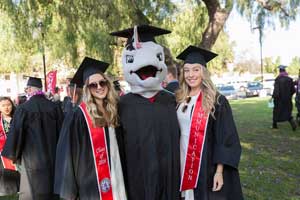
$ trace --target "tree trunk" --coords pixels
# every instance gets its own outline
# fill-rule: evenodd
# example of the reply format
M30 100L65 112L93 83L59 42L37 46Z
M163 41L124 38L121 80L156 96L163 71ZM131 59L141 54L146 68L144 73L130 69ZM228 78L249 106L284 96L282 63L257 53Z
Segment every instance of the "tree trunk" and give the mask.
M205 4L208 11L209 17L209 22L202 36L202 40L200 44L200 47L207 49L211 49L215 43L217 39L219 34L223 29L224 25L226 22L233 7L233 3L232 0L227 0L224 8L221 8L220 4L219 4L218 0L202 0Z

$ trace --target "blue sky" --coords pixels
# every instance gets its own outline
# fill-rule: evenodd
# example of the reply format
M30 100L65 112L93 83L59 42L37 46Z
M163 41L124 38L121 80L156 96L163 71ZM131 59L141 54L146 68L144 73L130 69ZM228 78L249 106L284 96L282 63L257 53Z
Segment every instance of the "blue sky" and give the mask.
M282 64L288 65L291 61L293 57L297 56L300 57L300 20L298 17L298 20L291 23L288 29L280 27L280 25L276 23L276 28L274 31L272 27L267 27L264 29L263 48L263 57L274 57L280 56L281 58ZM244 18L240 16L237 12L233 11L230 16L226 24L225 30L229 35L231 41L235 41L236 45L234 49L236 57L236 61L247 58L253 58L259 62L260 62L259 30L251 31L250 23Z

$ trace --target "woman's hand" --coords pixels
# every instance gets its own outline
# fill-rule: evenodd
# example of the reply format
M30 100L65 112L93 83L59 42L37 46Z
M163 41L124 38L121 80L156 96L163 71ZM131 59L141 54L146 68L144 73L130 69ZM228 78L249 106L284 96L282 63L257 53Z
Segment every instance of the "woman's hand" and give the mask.
M216 171L214 176L213 185L212 191L219 191L221 190L224 183L223 178L223 166L222 164L218 164L217 167Z
M223 174L220 172L216 172L214 176L213 184L213 188L212 191L220 191L222 187L224 182L223 181Z

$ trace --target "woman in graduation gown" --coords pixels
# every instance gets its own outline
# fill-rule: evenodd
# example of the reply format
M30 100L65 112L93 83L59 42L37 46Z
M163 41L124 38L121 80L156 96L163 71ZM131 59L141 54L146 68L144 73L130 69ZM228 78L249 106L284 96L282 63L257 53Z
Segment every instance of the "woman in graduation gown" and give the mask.
M240 160L241 148L239 139L232 113L231 108L226 98L217 92L211 80L205 64L218 55L206 50L198 48L194 46L188 46L177 58L184 60L184 64L181 70L180 85L180 89L176 95L178 106L177 112L181 133L180 145L181 157L181 183L180 187L183 199L188 200L239 200L243 199L238 170L238 165Z
M97 200L95 199L108 200L126 200L125 190L117 142L116 137L115 128L118 124L117 109L117 100L118 96L114 90L112 83L104 73L109 64L90 58L86 57L77 71L72 81L79 86L83 86L83 100L81 104L68 113L64 121L57 149L56 169L55 180L55 191L61 198L66 199Z
M0 165L0 196L15 194L19 191L20 177L20 175L12 161L0 155L1 156ZM0 97L0 153L2 152L10 127L10 123L14 113L15 108L13 103L11 99L8 97Z

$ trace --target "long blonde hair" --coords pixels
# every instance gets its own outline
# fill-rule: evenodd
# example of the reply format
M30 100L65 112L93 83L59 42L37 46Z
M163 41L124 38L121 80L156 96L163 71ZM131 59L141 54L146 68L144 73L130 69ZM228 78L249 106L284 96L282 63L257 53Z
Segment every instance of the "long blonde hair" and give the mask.
M95 126L99 126L103 127L108 125L114 127L118 126L119 125L119 121L117 109L117 105L118 103L119 97L114 89L112 81L104 74L99 72L108 83L107 82L108 91L107 95L103 101L103 106L106 113L105 113L108 119L106 120L103 113L97 109L97 106L93 97L91 94L90 89L87 87L88 83L88 79L86 82L83 88L83 101L86 103L88 112L90 115Z
M210 77L210 74L206 67L203 67L203 66L199 64L200 68L201 80L202 81L200 87L201 91L203 95L202 101L202 105L204 110L207 114L211 113L214 118L215 107L215 103L217 99L216 94L217 96L217 91ZM180 88L176 93L176 99L178 104L183 103L184 103L189 95L191 89L188 85L185 80L183 67L181 67L179 80Z

